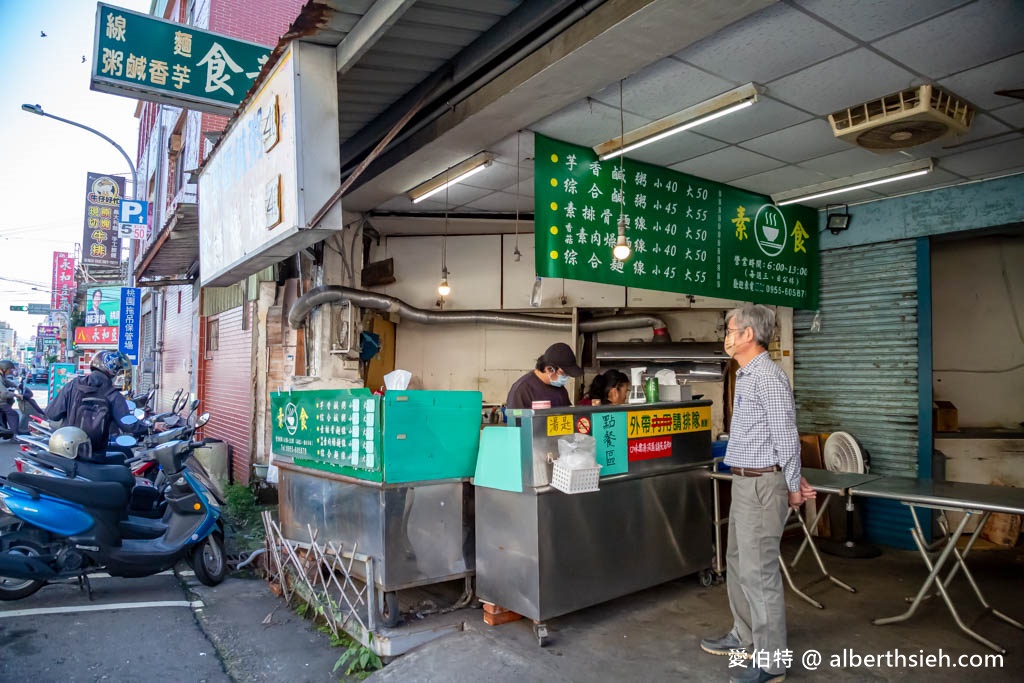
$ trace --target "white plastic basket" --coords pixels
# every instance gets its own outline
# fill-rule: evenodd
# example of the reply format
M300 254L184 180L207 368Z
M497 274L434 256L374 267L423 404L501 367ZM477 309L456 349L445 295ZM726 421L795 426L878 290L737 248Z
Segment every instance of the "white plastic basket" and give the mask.
M563 464L560 460L555 460L553 467L551 486L564 493L571 494L590 492L599 490L599 478L601 466L585 468L571 469Z

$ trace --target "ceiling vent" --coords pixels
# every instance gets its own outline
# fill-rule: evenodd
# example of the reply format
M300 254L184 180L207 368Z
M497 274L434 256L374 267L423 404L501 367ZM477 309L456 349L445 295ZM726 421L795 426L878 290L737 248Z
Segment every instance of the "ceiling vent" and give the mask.
M920 145L948 136L962 135L968 131L974 118L974 108L964 100L936 86L923 85L918 87L901 91L869 102L832 113L828 117L835 136L850 143L874 152L894 151Z

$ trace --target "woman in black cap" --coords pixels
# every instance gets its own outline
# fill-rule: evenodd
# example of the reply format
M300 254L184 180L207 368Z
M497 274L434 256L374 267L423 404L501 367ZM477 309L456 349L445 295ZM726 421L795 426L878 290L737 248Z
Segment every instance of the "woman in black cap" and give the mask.
M573 350L566 343L557 343L550 346L537 360L535 369L518 379L511 387L506 402L506 408L523 408L530 409L535 401L550 401L550 407L572 406L565 386L570 377L582 377L583 371L577 364Z

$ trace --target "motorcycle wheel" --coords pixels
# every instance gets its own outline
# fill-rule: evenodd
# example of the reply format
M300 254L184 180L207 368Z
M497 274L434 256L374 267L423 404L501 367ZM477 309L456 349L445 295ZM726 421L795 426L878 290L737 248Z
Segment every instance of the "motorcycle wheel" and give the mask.
M191 563L196 576L200 582L207 586L215 586L222 582L226 576L227 570L225 559L223 539L219 533L213 533L193 548L191 556Z
M0 576L0 600L11 601L25 598L39 590L46 582L42 580L20 579ZM41 555L40 549L35 544L22 540L14 540L6 550L5 554L37 557Z

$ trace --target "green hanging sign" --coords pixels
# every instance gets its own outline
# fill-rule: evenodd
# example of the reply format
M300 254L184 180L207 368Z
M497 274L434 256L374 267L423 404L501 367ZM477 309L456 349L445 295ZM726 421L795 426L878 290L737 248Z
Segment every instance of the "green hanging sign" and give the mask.
M535 135L535 199L536 269L539 276L564 278L807 309L817 308L819 269L816 210L799 205L776 207L768 197L653 165L620 158L601 162L594 150ZM613 258L620 211L627 223L626 237L633 253L623 261Z

